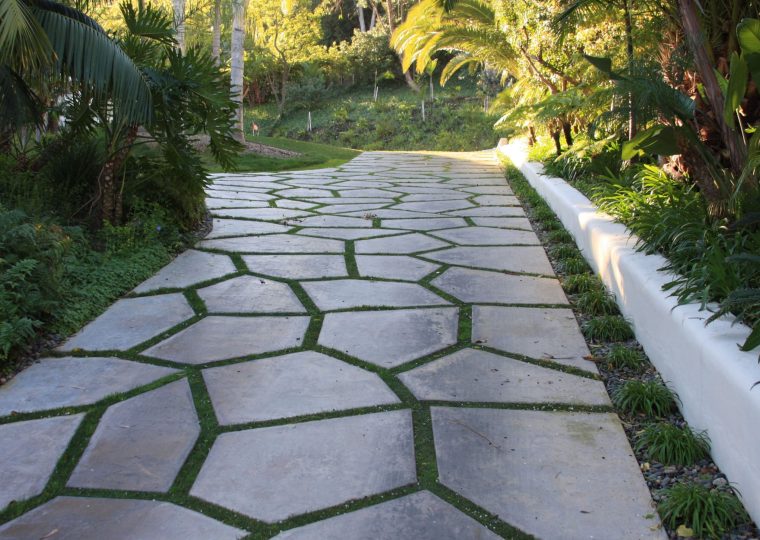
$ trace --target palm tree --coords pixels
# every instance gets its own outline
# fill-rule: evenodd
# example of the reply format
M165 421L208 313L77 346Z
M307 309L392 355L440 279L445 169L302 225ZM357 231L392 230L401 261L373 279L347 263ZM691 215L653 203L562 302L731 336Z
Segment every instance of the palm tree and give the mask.
M231 45L231 76L230 87L232 100L238 105L236 115L236 126L235 130L237 138L241 143L244 139L243 112L244 68L244 56L245 22L246 0L232 0L233 14Z

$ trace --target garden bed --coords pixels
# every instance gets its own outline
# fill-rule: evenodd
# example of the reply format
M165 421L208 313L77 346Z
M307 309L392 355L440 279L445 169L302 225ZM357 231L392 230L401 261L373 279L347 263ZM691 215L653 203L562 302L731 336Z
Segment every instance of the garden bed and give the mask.
M746 507L755 521L760 521L760 459L756 458L760 440L760 386L752 387L760 379L757 352L741 352L736 344L744 342L750 331L744 324L734 324L730 318L722 318L708 325L704 324L710 313L693 304L680 306L661 287L673 278L660 270L667 262L662 256L644 254L635 249L636 239L623 225L600 213L588 199L562 179L544 176L542 165L527 161L525 147L518 143L500 144L499 151L513 161L534 188L554 211L575 240L583 255L615 297L622 313L633 324L637 338L663 378L680 398L680 407L686 420L697 430L706 430L710 438L713 458L741 494Z

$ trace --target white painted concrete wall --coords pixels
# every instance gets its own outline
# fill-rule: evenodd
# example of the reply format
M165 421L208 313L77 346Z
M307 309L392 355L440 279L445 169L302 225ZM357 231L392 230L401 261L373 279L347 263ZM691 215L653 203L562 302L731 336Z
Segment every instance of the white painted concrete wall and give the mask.
M744 342L751 330L743 324L732 325L732 319L724 318L704 326L710 313L699 309L697 304L678 306L676 299L662 291L662 286L673 278L660 270L667 262L660 255L647 255L635 250L636 239L629 230L606 214L599 213L589 199L561 179L543 175L543 165L527 161L527 151L523 144L517 142L500 146L498 150L511 159L556 214L573 237L586 259L610 291L614 293L622 313L632 323L638 340L666 382L680 397L682 414L694 429L708 431L714 460L741 493L745 505L756 523L760 523L760 385L751 388L760 378L758 351L742 352L737 345Z

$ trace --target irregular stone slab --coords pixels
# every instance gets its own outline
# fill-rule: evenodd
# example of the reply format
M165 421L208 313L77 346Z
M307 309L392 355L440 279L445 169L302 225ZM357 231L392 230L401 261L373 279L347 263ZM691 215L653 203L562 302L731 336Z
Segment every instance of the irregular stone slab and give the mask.
M263 202L276 198L272 195L264 194L256 191L252 191L233 189L216 190L213 189L205 191L210 198L222 198L247 201L254 201ZM265 203L264 206L268 206Z
M411 415L408 410L402 410L226 433L218 436L190 493L194 496L269 523L279 521L289 517L330 507L355 499L380 493L416 482L416 473Z
M398 197L398 194L381 189L367 188L358 188L360 189L341 190L338 192L341 198L385 198L392 199Z
M247 536L247 532L226 525L203 515L167 502L126 499L109 499L85 497L65 497L61 496L0 527L0 540L36 539L75 540L143 540L150 539L173 540L234 540Z
M428 212L418 212L388 208L381 208L381 209L369 211L364 213L356 212L347 213L346 215L350 216L363 217L368 214L376 218L386 219L393 218L430 218L441 217L437 214Z
M340 280L302 282L302 286L320 310L327 311L360 307L401 307L450 304L447 301L417 284L344 279Z
M473 204L465 200L452 200L448 201L437 201L415 202L407 202L395 205L392 207L393 209L435 213L468 208L474 206Z
M481 207L459 210L452 211L448 213L450 215L468 217L482 217L486 216L499 217L512 217L510 216L524 217L526 212L520 207L502 207L497 206L493 207Z
M428 309L347 312L326 315L318 341L320 345L335 349L360 359L385 368L391 368L433 353L457 343L458 321L458 308Z
M334 184L330 187L343 189L348 188L379 188L392 187L392 184L386 182L374 180L349 180L347 181L341 181Z
M438 265L407 256L363 255L359 255L355 257L359 274L365 277L371 277L414 281L418 281L438 268Z
M391 204L393 201L386 198L371 197L353 198L331 197L323 197L319 198L310 198L308 200L317 204L344 206L354 205L379 204L383 206Z
M111 406L104 414L87 448L69 480L68 485L74 487L142 491L168 491L181 467L192 449L200 432L200 428L189 385L185 378Z
M206 206L212 210L230 208L264 208L270 206L266 201L257 201L233 199L217 198L206 198Z
M345 514L283 532L274 537L281 540L301 540L350 538L354 540L461 540L465 539L496 540L500 537L473 519L426 490Z
M21 501L40 494L48 483L58 461L65 450L83 418L84 414L47 418L12 423L0 425L0 512L13 501Z
M203 374L219 423L226 425L293 417L324 412L398 403L399 399L376 374L361 369L326 355L311 351L307 351L203 370Z
M267 317L243 317L209 316L143 352L145 355L186 364L198 364L253 355L300 346L309 322L309 317L289 316Z
M381 208L387 205L387 201L384 203L374 203L352 204L334 204L328 205L315 209L314 211L321 214L327 214L329 215L363 211L368 214L371 214L373 210Z
M153 382L163 377L177 372L173 369L113 358L88 357L84 358L65 357L43 359L27 368L0 388L0 417L15 412L31 412L92 404L112 394L122 393Z
M475 225L487 227L498 227L514 229L520 229L528 231L533 231L532 225L527 218L517 217L475 217L471 219L475 224Z
M296 233L308 236L314 236L347 240L353 240L363 238L368 238L384 236L390 236L408 233L404 230L384 229L376 229L332 228L304 228Z
M541 274L554 276L554 272L543 248L539 247L516 246L512 247L488 246L490 247L456 247L424 254L425 258L448 264L514 272Z
M473 201L482 206L520 206L519 200L515 196L509 195L503 195L483 194L485 195L480 195L474 198Z
M561 403L577 405L611 405L603 382L573 375L508 358L480 350L464 349L399 375L400 379L418 399L429 401L456 401L512 403Z
M438 190L427 193L417 194L409 194L402 197L402 202L422 202L437 201L458 200L462 200L472 196L472 194L460 192L455 190Z
M367 254L381 253L396 254L408 254L446 247L450 245L444 242L419 233L412 233L410 234L388 238L382 238L358 241L355 245L355 249L356 253Z
M197 251L191 249L180 254L170 263L162 268L159 272L136 287L133 292L142 293L163 288L184 288L208 280L218 278L237 271L232 261L228 256Z
M434 231L429 234L461 245L484 245L541 244L535 233L526 231L475 226L477 227L467 227Z
M344 256L340 255L252 255L242 257L251 272L289 279L308 279L328 277L339 277L348 276Z
M464 227L468 225L463 218L435 218L423 219L388 219L382 220L382 226L392 228L405 229L417 231L426 231L438 229L442 229L460 227Z
M296 200L284 199L280 199L275 202L275 205L279 208L301 209L306 210L314 208L316 205L312 203Z
M334 194L329 190L305 188L292 188L288 189L283 189L275 192L279 197L296 198L325 197L330 197ZM321 184L322 183L318 178L315 183Z
M137 298L122 299L113 304L107 311L88 324L58 349L65 351L72 351L78 349L94 351L103 350L126 350L160 334L194 316L194 312L182 294L175 293Z
M614 414L554 412L522 410L464 409L431 407L440 482L520 529L539 538L556 538L560 526L563 539L609 538L612 530L616 539L664 539L649 493L618 418Z
M278 224L266 222L232 219L225 219L215 218L213 221L213 228L206 237L210 239L224 237L260 234L281 233L286 233L293 228Z
M236 278L218 283L198 290L199 295L210 312L229 313L302 313L307 312L296 296L287 284L251 276L241 276Z
M307 227L342 227L365 228L370 228L374 225L371 219L366 219L353 217L333 216L315 216L296 220L290 223L296 223L300 226Z
M198 247L242 253L343 253L345 246L343 242L335 240L311 238L290 234L275 234L263 236L227 238L201 241Z
M431 282L435 286L465 302L474 303L531 304L568 304L568 301L557 279L521 275L510 275L487 271L455 267L446 271Z
M580 331L572 310L568 309L520 308L487 306L473 306L473 325L472 338L474 343L480 343L503 351L572 366L596 373L597 369L594 363L583 358L591 354Z
M313 214L309 212L298 210L283 208L255 208L251 209L220 209L212 210L212 216L253 219L276 221L298 217L305 217Z
M473 187L469 187L463 190L469 193L477 194L490 195L513 195L513 192L510 187L506 186L477 186Z

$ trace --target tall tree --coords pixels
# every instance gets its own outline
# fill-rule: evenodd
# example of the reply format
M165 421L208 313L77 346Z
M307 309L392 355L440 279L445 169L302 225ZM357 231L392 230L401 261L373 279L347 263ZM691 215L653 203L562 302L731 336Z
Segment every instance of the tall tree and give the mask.
M183 53L186 51L185 32L185 0L172 0L172 4L174 17L174 24L176 33L175 37L178 47Z
M231 98L237 105L235 131L235 138L241 142L244 141L243 106L244 78L244 51L245 29L245 16L247 0L232 0L233 15L231 45L231 57L230 84Z
M221 49L221 0L214 0L214 8L212 28L212 56L218 65L222 62L220 61Z

